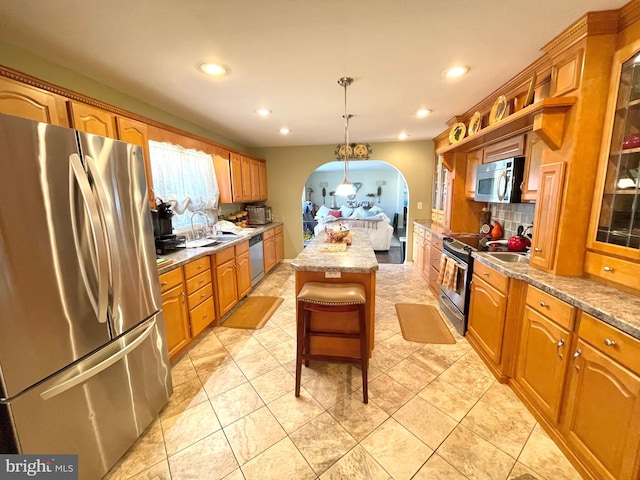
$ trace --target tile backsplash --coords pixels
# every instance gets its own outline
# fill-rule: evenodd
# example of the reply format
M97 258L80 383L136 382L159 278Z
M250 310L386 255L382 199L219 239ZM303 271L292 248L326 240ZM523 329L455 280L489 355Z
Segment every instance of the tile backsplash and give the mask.
M503 238L506 239L517 234L517 228L520 224L526 227L533 224L535 209L535 203L524 203L502 204L490 203L489 208L491 211L491 222L497 220L502 225L503 231Z

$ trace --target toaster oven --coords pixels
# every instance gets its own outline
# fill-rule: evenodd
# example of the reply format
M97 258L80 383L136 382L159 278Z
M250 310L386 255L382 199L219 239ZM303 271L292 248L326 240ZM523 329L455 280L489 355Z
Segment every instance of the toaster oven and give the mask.
M272 222L272 218L271 207L265 206L246 206L245 209L248 215L248 223L251 225L262 225L267 224Z

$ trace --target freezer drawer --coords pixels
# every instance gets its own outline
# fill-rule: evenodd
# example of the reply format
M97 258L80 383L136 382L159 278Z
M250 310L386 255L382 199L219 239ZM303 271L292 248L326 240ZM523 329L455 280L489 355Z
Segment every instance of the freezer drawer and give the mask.
M166 404L172 392L170 369L164 337L164 320L161 312L81 362L1 405L2 447L12 449L14 453L39 454L79 454L79 479L100 479L130 447Z

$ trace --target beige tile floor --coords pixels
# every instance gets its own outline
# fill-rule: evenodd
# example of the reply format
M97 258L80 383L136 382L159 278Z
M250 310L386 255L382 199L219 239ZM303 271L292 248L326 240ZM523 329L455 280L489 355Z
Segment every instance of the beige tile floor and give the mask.
M581 478L508 387L498 384L463 337L456 334L456 345L424 345L403 340L393 304L406 302L437 304L413 265L380 264L377 281L375 349L370 364L369 405L362 404L360 369L354 366L314 363L303 372L301 397L294 398L295 346L295 314L294 275L290 264L280 264L251 294L283 296L284 302L262 330L249 331L217 327L208 330L173 365L174 394L158 419L105 478L128 479L329 480L345 479L448 480L481 479L559 480Z

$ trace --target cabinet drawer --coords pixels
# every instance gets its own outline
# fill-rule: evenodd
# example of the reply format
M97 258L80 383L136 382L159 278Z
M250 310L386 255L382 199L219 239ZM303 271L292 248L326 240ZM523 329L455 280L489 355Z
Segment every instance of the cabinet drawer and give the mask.
M547 317L559 325L571 331L574 325L575 311L574 307L555 297L535 287L528 285L527 290L526 304L534 310Z
M192 310L190 312L190 325L192 338L196 336L210 324L214 321L215 317L214 308L214 303L212 297L209 298Z
M275 229L270 229L263 232L263 240L266 239L273 237L275 233L274 230Z
M608 281L627 286L633 286L638 284L638 279L640 276L640 264L591 252L587 252L585 256L585 264L584 269L587 274L593 275Z
M215 254L215 262L216 266L218 266L235 259L235 249L231 247L224 250L220 252Z
M212 277L210 268L196 276L186 280L186 288L187 296L211 282Z
M160 288L162 293L182 283L183 277L182 268L178 268L162 274L159 276Z
M235 245L235 255L237 256L241 254L249 251L249 242L247 241L239 244Z
M582 311L581 316L579 330L579 336L599 351L620 363L636 373L640 375L640 341Z
M199 274L205 270L210 268L210 260L209 256L204 256L194 261L189 263L184 267L185 273L185 277L188 279L194 276Z
M208 298L212 296L213 290L212 283L209 282L201 288L192 293L188 297L188 308L191 310Z
M520 156L524 154L524 135L519 135L517 136L485 147L484 152L483 163L487 163L516 156Z
M439 271L432 267L429 267L429 286L433 294L439 299L440 293L440 285L438 282Z
M432 236L431 242L431 246L434 247L439 250L442 251L443 247L443 240L435 236Z
M486 265L479 262L475 262L474 267L474 275L477 276L489 284L502 293L507 293L509 282L509 277Z
M284 233L283 232L283 225L279 225L274 228L276 236L278 234Z
M430 252L430 257L429 261L431 266L436 272L440 272L440 266L442 254L443 253L432 245Z

